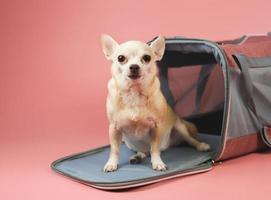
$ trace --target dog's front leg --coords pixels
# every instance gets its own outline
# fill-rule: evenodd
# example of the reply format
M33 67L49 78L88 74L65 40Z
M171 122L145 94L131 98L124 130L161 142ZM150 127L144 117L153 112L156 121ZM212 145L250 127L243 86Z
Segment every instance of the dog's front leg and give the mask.
M158 128L156 128L151 131L151 138L150 147L151 147L150 151L152 167L154 170L163 171L167 170L167 167L162 160L160 156L160 152L161 136L161 130Z
M110 146L111 146L110 151L110 156L108 161L107 162L104 167L104 172L109 172L117 170L119 158L119 150L122 139L122 135L121 131L120 131L116 128L114 124L110 124L109 128L109 132Z

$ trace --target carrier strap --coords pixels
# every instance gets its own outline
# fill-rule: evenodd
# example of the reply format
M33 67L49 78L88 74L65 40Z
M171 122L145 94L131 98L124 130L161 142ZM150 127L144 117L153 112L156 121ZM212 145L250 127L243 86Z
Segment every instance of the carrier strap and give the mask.
M193 112L193 114L197 114L199 112L200 104L201 101L206 87L208 81L212 70L214 69L214 65L212 64L202 65L198 78L197 85L196 97L195 102L195 108Z
M174 111L175 103L175 101L173 96L170 90L168 82L168 73L167 68L165 69L159 69L161 70L160 73L159 77L161 85L160 84L160 88L167 101L167 102Z
M251 66L251 64L249 60L245 55L241 54L234 54L233 56L242 72L242 76L244 84L245 84L245 88L247 92L247 96L246 97L248 100L248 107L255 116L256 117L258 122L257 125L258 126L261 137L265 144L269 147L271 147L271 130L270 126L265 125L257 110L257 106L255 103L253 89L254 91L254 86L253 86L251 77L249 71L249 66Z

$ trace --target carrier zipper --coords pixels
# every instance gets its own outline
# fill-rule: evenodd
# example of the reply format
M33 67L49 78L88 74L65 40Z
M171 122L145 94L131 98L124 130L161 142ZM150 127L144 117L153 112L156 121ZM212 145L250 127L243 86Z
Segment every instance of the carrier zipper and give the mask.
M79 180L77 180L77 181L90 186L101 189L110 190L115 190L131 188L141 186L147 185L158 182L184 176L196 174L210 171L213 167L215 165L211 164L209 165L206 163L207 166L202 166L192 169L186 170L180 173L176 173L171 175L172 176L167 176L156 179L145 179L145 181L136 182L132 182L124 184L117 184L109 186L108 186L105 184L94 183L88 182L83 182ZM214 163L212 162L214 161L210 160L211 163Z
M226 77L225 86L225 98L223 118L223 125L221 137L222 137L220 141L221 142L221 146L218 151L214 158L215 161L219 162L217 163L222 164L222 161L217 161L219 160L224 151L226 143L226 139L228 126L228 116L229 116L227 111L230 106L230 100L231 94L230 94L229 77L229 73L228 68L229 64L224 52L224 51L216 42L205 40L208 42L212 43L220 52L222 56L225 66L225 79Z
M211 160L213 166L222 165L222 161L219 161Z

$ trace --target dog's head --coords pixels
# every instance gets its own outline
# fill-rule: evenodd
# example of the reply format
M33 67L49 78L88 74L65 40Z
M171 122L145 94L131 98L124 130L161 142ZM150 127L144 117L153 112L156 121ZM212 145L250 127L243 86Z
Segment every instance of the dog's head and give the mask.
M115 78L119 85L123 87L128 86L128 87L134 84L142 84L147 85L153 80L157 73L156 61L161 60L165 49L165 41L163 37L159 36L149 45L145 43L137 41L130 41L120 44L117 43L113 38L108 35L101 35L102 48L104 53L107 59L112 60L112 67L111 71L114 78Z

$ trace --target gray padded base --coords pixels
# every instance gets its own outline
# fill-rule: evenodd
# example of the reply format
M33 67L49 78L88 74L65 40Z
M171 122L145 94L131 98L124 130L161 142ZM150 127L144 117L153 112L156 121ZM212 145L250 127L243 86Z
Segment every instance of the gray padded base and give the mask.
M60 159L52 163L52 168L56 171L62 174L81 182L92 185L96 184L105 186L116 185L117 183L122 184L137 183L162 178L173 175L180 172L199 167L204 163L211 160L218 148L220 136L201 134L199 136L202 141L209 143L212 147L212 152L198 152L193 148L184 144L180 146L172 147L165 151L161 155L162 159L168 167L167 172L161 172L152 170L149 156L143 163L133 165L129 163L129 157L135 153L128 149L124 143L121 148L119 167L117 171L108 173L104 173L102 170L109 156L110 148L109 146L103 147Z

